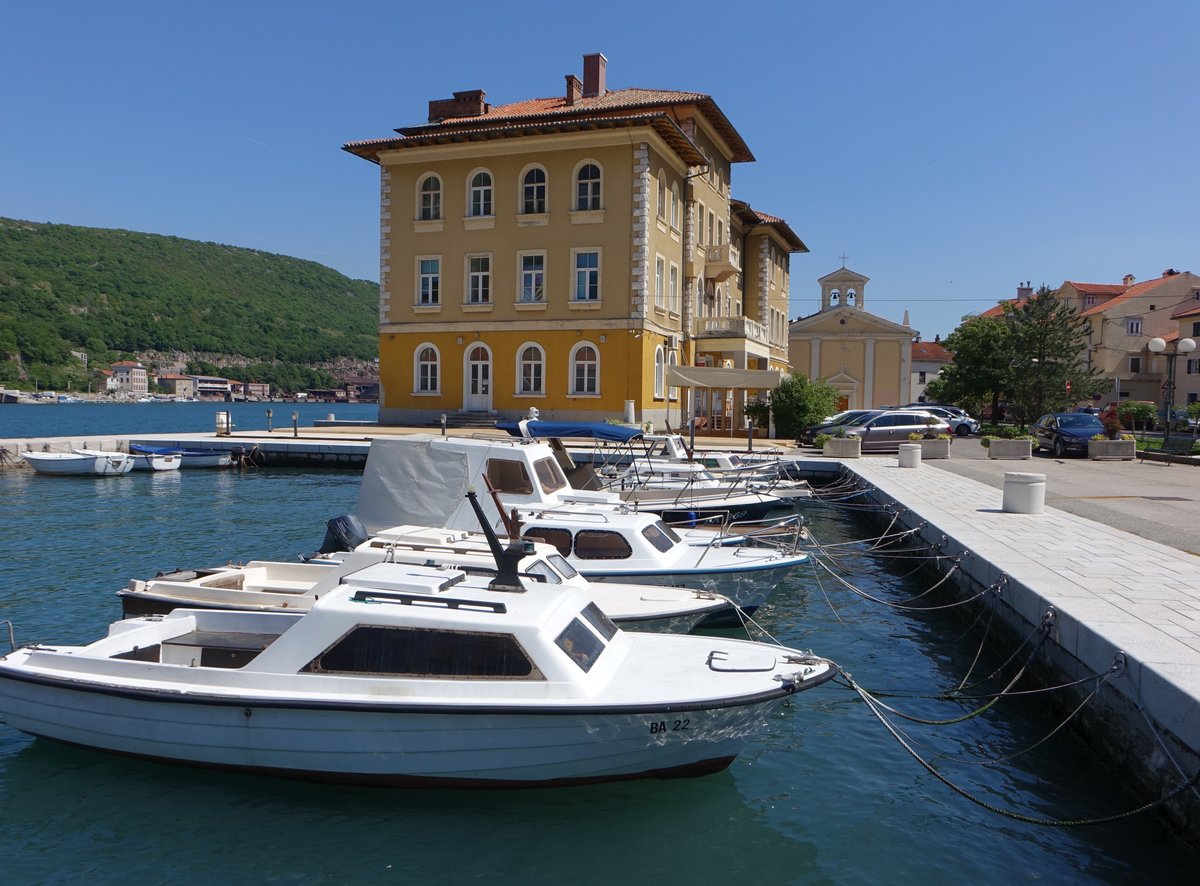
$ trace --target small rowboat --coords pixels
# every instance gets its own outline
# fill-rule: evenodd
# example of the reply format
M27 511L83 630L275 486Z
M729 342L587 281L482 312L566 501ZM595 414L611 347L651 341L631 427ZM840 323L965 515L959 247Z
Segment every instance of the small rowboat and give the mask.
M131 457L124 453L80 449L70 453L30 452L22 453L22 458L40 474L64 476L74 475L87 476L114 475L126 473L134 468Z

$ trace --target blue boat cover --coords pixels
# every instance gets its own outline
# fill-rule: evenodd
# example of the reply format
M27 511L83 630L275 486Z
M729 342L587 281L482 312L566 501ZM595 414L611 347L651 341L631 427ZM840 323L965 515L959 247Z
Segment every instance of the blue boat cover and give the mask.
M534 420L530 421L515 421L497 422L496 427L507 432L512 436L533 438L544 437L581 437L610 442L623 442L642 437L642 432L637 428L600 422L554 422Z

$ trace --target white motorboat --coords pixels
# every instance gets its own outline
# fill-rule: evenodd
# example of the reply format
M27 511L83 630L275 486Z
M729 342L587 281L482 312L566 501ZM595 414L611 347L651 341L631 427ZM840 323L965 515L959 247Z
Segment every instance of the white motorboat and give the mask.
M0 714L14 729L75 745L160 760L287 776L379 784L544 785L700 774L726 768L778 704L835 676L837 666L807 652L751 641L706 636L628 632L617 629L582 589L540 585L479 587L458 570L415 567L400 575L392 564L374 564L346 575L305 614L177 609L170 614L117 621L106 637L85 646L36 644L0 656Z
M21 457L40 474L65 476L70 475L90 476L119 475L129 472L133 467L133 462L126 453L83 449L67 453L41 452L24 452Z
M179 454L169 453L152 454L148 453L135 453L130 456L133 463L133 471L171 471L178 470L182 464L182 458Z
M470 581L487 583L499 574L494 552L483 534L412 526L394 528L386 539L375 539L338 561L295 563L262 561L162 575L149 580L133 580L119 592L124 616L163 614L177 608L207 608L289 612L306 611L326 592L341 583L343 577L373 563L392 564L397 571L420 565L459 568L468 574ZM517 581L583 589L611 619L624 629L687 632L707 617L734 616L731 601L719 595L685 588L588 581L550 546L529 541L520 543L519 561L514 564Z

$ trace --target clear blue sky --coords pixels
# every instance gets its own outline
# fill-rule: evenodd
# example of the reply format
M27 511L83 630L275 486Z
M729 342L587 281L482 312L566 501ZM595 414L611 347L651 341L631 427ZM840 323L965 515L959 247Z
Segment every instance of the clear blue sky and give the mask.
M378 280L378 180L376 167L339 150L344 141L389 135L394 127L424 121L427 100L482 87L493 104L558 93L585 53L602 50L608 58L608 84L710 93L744 137L758 161L734 167L733 194L787 220L812 251L792 260L792 317L816 310L819 278L849 256L848 266L870 277L865 307L898 322L906 309L926 340L953 330L961 316L1012 296L1018 283L1117 282L1128 272L1143 280L1169 267L1200 271L1197 196L1200 191L1199 2L1007 0L1003 3L793 0L787 3L639 2L551 3L253 2L18 2L1 2L0 216L145 231L251 247L319 261L354 277Z

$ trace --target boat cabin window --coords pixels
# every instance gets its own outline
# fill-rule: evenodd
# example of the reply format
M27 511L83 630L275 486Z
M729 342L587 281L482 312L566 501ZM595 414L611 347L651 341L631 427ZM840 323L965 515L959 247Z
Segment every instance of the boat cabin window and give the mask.
M556 639L556 643L583 671L588 672L604 649L604 643L576 617Z
M562 555L556 554L548 558L550 563L560 572L562 576L568 580L578 575L577 571Z
M575 536L574 544L576 557L583 559L597 559L608 560L629 558L632 554L632 549L629 543L620 533L607 530L580 530Z
M382 676L463 678L544 679L513 635L372 626L358 626L303 668L306 672Z
M662 552L666 552L671 550L675 543L668 534L675 534L659 521L646 526L642 531L642 535L657 549Z
M493 458L488 460L486 470L486 477L492 488L500 493L528 495L533 493L533 484L523 462L513 460Z
M535 541L541 541L554 546L563 556L569 556L571 552L572 538L569 530L546 527L530 527L523 532L523 537Z
M558 463L551 457L539 459L534 462L534 469L542 489L546 493L552 493L560 489L566 488L569 484Z
M550 584L562 584L562 577L545 561L540 559L524 567L524 572L536 577L540 580Z
M615 623L599 608L595 602L591 602L582 610L582 614L588 622L606 641L610 641L615 635L618 629Z

